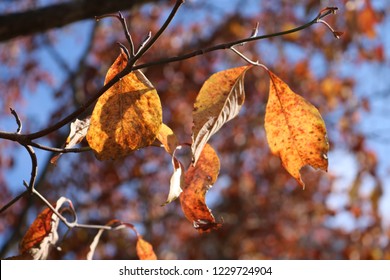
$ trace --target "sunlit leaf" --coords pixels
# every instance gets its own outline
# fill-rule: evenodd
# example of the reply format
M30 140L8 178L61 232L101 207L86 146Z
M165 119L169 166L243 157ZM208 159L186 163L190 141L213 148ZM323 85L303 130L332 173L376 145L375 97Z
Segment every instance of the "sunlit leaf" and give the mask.
M160 130L157 136L157 138L161 143L167 152L172 155L178 145L178 141L176 136L172 130L172 129L167 126L167 125L163 123L160 128Z
M241 66L243 67L234 68L226 70L213 74L203 85L195 101L193 112L193 124L194 122L192 137L193 142L191 148L192 149L193 163L196 164L203 148L213 134L214 134L227 122L237 116L245 100L244 83L244 78L246 71L252 66Z
M150 145L153 143L160 129L162 122L162 110L160 100L155 88L141 72L137 70L125 76L98 99L92 114L90 126L87 135L87 140L90 146L94 151L97 158L101 160L114 159L123 157L136 150ZM122 52L107 72L105 83L109 81L126 66L127 59L126 55Z
M151 244L143 239L142 237L138 235L138 237L136 247L136 251L138 256L140 260L157 260L157 257L155 253Z
M182 187L184 184L184 170L185 170L183 165L175 156L175 154L176 148L172 155L172 162L173 168L174 170L170 180L170 190L166 202L161 205L164 206L169 203L170 203L174 200L177 199L182 192ZM178 146L177 149L181 149L181 146Z
M265 128L269 145L272 153L280 157L283 165L288 172L295 178L303 188L304 184L301 178L300 170L303 166L307 165L327 171L328 161L327 154L329 147L326 134L326 129L325 124L318 110L311 104L302 97L296 94L280 79L276 75L269 71L270 79L270 86L269 97L266 109L265 120Z
M47 259L48 255L57 242L59 237L57 231L60 220L56 214L54 214L52 210L47 208L41 212L32 224L27 231L20 244L19 251L20 255L30 254L33 259ZM61 197L57 202L55 208L57 211L60 209L64 202L70 202L67 198Z
M65 149L71 148L73 147L82 141L85 137L87 133L90 123L90 116L89 116L83 120L76 119L75 121L70 124L70 131L65 143ZM61 153L52 158L50 162L53 164L55 164L60 156L63 154Z
M212 186L218 177L220 166L219 158L213 148L208 144L206 144L195 166L191 165L185 175L185 187L182 194L180 196L180 200L183 211L187 219L193 224L195 228L201 232L208 231L212 229L218 228L222 225L216 222L215 219L210 210L207 206L205 200L206 193Z

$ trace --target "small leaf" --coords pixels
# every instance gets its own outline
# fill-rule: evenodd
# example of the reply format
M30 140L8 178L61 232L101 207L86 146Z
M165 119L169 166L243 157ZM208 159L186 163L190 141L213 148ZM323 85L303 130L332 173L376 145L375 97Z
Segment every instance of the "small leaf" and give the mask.
M213 74L203 85L196 99L193 112L193 124L194 122L192 137L193 142L191 147L193 159L193 164L196 164L203 148L210 138L213 135L227 122L237 116L245 100L244 83L244 76L246 72L252 66L242 66L244 67L233 68Z
M36 260L41 259L47 259L48 255L57 242L59 237L57 231L60 219L58 217L50 208L45 208L38 216L27 231L20 244L19 249L20 255L24 255L29 254L32 258ZM69 202L71 201L63 197L62 197L57 201L55 209L57 210L60 209L64 202Z
M218 177L220 166L220 162L218 157L213 148L208 144L206 144L198 160L196 166L191 165L185 175L185 187L182 194L180 196L180 200L183 212L188 220L193 224L195 228L201 232L206 232L220 227L222 225L216 222L214 217L205 202L205 196L207 192L212 186Z
M172 155L178 145L178 141L176 136L172 130L172 129L167 126L167 125L163 123L157 136L157 138L161 143L167 152Z
M140 260L157 260L157 257L153 250L153 248L151 244L143 239L142 237L138 235L137 238L138 236L136 247L136 251L138 256Z
M98 100L92 113L91 122L87 135L87 140L90 146L99 160L115 159L123 157L136 150L150 145L153 143L160 129L162 122L162 112L161 103L156 90L140 70L136 70L125 76L102 95ZM105 83L109 81L125 67L127 62L127 56L122 52L107 72Z
M318 110L311 104L302 97L296 94L280 79L276 75L269 71L270 79L270 87L268 103L266 107L265 122L265 128L268 142L272 153L280 157L283 165L288 172L295 178L302 187L305 187L300 175L300 169L307 164L326 171L328 166L328 161L327 154L329 147L326 134L326 129L325 124Z
M90 116L89 116L83 120L76 119L75 121L71 123L70 127L70 131L65 143L65 149L71 148L73 147L82 141L86 135L90 124ZM53 164L55 164L60 156L63 154L61 153L56 155L52 158L50 162Z
M178 146L174 151L172 155L172 163L174 171L171 177L170 182L170 190L166 202L161 205L164 206L169 203L170 203L174 200L177 199L182 192L182 187L184 184L184 169L185 171L183 164L175 157L175 153L176 149L181 149L181 146Z

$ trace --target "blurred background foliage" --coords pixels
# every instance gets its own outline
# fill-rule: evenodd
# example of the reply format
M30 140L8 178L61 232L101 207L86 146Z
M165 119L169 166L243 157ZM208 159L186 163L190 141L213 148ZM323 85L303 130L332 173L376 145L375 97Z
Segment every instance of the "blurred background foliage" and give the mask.
M54 203L61 195L72 199L81 223L105 224L113 218L132 223L153 246L159 259L390 259L390 183L388 153L390 140L387 102L390 98L389 65L389 5L387 1L362 0L304 1L266 0L222 1L188 0L179 11L170 27L139 64L225 42L248 37L258 21L260 35L292 28L311 20L325 6L338 6L339 14L325 18L327 22L345 34L338 41L325 26L319 24L297 33L246 44L238 49L249 57L265 64L294 90L318 107L326 123L330 142L329 173L318 172L306 167L302 172L307 189L302 190L283 168L278 158L270 154L263 126L265 105L268 97L268 79L265 70L253 69L246 74L246 102L239 116L224 127L210 142L220 156L221 166L219 178L207 195L207 202L217 220L223 221L223 228L207 234L199 234L185 218L177 201L161 208L168 193L172 170L170 157L163 149L151 147L140 150L122 160L98 162L91 152L63 155L55 166L49 163L52 154L38 151L39 165L37 189ZM126 42L119 21L107 18L97 22L89 19L39 33L14 38L0 42L0 130L12 132L16 130L15 120L9 112L9 107L15 108L22 120L24 133L36 131L54 123L78 107L102 86L106 71L119 53L117 42ZM157 89L163 105L163 119L174 131L182 143L191 142L192 110L195 98L204 81L214 72L231 67L245 65L245 61L226 49L187 60L145 69L144 73ZM37 198L25 197L0 216L0 250L2 258L17 254L18 243L31 223L44 206ZM27 154L15 143L0 139L0 202L2 206L23 190L22 180L28 180L30 173L30 162ZM129 28L135 42L140 44L149 31L156 32L172 7L175 1L140 1L129 10L122 10L128 21ZM125 231L105 232L94 256L99 259L136 259L134 235ZM84 259L95 234L94 230L74 229L68 232L63 227L60 242L62 250L53 252L51 258ZM2 15L70 1L2 0L0 5ZM61 147L70 129L65 127L39 141L50 146ZM188 164L188 149L178 155Z

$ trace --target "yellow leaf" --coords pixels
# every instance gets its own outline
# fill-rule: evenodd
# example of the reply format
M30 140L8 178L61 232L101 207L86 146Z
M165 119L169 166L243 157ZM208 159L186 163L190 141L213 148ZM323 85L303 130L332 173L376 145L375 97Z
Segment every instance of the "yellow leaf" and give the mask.
M272 153L280 157L283 165L288 172L295 178L302 187L305 187L300 174L300 170L304 165L309 165L315 168L327 171L328 163L327 153L329 148L329 145L327 140L325 124L318 110L311 104L302 97L296 94L280 79L276 75L269 71L270 79L270 86L269 97L266 109L265 120L265 128L269 145Z
M243 66L226 70L213 74L203 85L196 99L193 112L193 133L192 137L193 141L191 148L192 150L193 162L195 165L203 149L203 148L210 138L213 135L227 122L237 116L245 100L244 83L244 76L247 70L253 66Z
M162 110L159 97L154 87L141 72L137 70L125 76L99 98L91 116L90 126L86 137L90 146L99 160L116 159L127 155L135 150L151 145L154 141L160 129L162 122ZM127 59L126 55L122 52L107 72L105 83L109 81L126 66Z
M138 236L136 247L137 254L140 260L157 260L157 257L153 250L153 248L151 244L143 239L142 237Z
M161 143L164 147L167 152L172 155L178 145L178 141L176 136L172 130L167 125L163 123L157 136L157 138Z

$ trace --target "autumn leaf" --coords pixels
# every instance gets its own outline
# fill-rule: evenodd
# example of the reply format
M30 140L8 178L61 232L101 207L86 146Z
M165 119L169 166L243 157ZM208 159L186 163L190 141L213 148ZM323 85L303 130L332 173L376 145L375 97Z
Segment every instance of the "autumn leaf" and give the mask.
M181 149L181 146L178 146L174 151L172 154L172 162L173 168L174 170L170 180L170 189L167 200L161 205L164 206L170 203L174 200L177 199L182 192L182 187L184 184L184 171L185 169L182 163L175 157L175 153L176 149Z
M236 68L229 69L214 74L204 83L195 101L193 112L193 125L192 138L193 142L191 148L192 150L193 164L196 164L203 148L210 138L213 135L227 122L237 116L245 100L244 83L244 78L246 71L252 66L243 66Z
M19 251L20 255L24 255L29 254L32 258L36 260L41 259L47 259L50 250L54 247L57 242L59 237L57 231L60 219L58 217L50 208L45 208L37 217L27 231L21 242L19 247ZM55 208L58 211L65 202L71 202L67 198L61 197L57 202Z
M222 225L216 222L214 217L205 202L205 195L215 182L219 174L220 164L219 158L213 148L208 144L206 144L199 157L198 162L195 166L191 165L185 174L185 187L182 194L180 196L181 207L187 219L193 224L195 228L201 232L206 232L212 229L218 228Z
M167 152L172 155L178 145L178 141L176 136L170 127L163 123L160 128L160 130L158 134L157 133L157 138L161 143Z
M151 244L143 239L139 234L138 237L136 247L136 251L138 256L140 260L157 260L157 257L155 253Z
M265 122L265 128L268 142L272 153L280 157L283 165L288 172L295 178L303 188L304 184L301 178L300 170L303 166L308 165L318 169L327 170L328 162L327 154L329 147L326 134L326 129L325 124L318 110L311 104L302 97L296 94L280 79L269 70L270 81L269 99L266 107Z
M172 130L166 125L163 123L157 136L157 138L162 144L164 148L172 157L173 173L170 180L170 189L167 200L160 206L164 206L170 203L178 197L182 191L182 187L184 183L184 167L182 163L175 157L176 150L183 148L178 145L178 141L176 136Z
M87 133L90 123L90 116L88 116L88 117L82 120L77 119L73 122L70 125L70 131L65 143L65 149L71 148L73 147L82 141L85 137ZM63 154L61 153L56 155L52 158L50 162L53 164L55 164L60 156Z
M162 110L160 100L156 90L140 70L136 70L125 76L108 90L98 100L92 113L90 126L87 135L87 140L90 146L99 160L115 159L123 157L136 150L150 145L153 143L160 129L162 122ZM126 55L122 52L107 72L105 83L109 81L125 67L127 60Z

